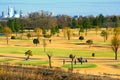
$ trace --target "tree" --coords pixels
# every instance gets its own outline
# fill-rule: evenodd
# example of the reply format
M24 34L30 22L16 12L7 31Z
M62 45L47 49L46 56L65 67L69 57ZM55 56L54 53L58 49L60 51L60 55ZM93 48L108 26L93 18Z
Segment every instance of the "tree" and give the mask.
M27 56L26 59L27 61L30 57L31 55L32 57L32 52L33 51L29 50L25 52L25 56Z
M111 45L113 52L114 50L115 56L115 60L117 60L118 48L119 50L120 44L120 36L114 36L111 41Z
M104 42L107 40L108 36L107 30L106 32L104 29L101 33L101 35L104 39Z
M98 17L98 22L101 24L99 25L101 28L106 21L106 19L101 13Z
M38 43L39 45L39 39L34 39L33 42L35 45L36 43L36 47Z
M64 36L67 36L68 40L70 40L72 35L72 31L70 27L65 27L63 31L64 31Z
M17 17L14 21L14 27L16 35L17 37L17 33L18 33L20 29Z
M97 26L95 27L96 35L97 35L99 28L99 26Z
M85 37L81 36L80 35L79 40L83 41L81 40L84 40L84 38Z
M46 34L46 28L43 28L42 31L43 36L47 35Z
M55 27L52 27L51 30L51 36L55 35L56 32Z
M84 29L82 25L80 25L79 28L79 35L82 35L80 34L84 32Z
M120 35L120 27L116 27L115 29L114 27L114 34L115 36Z
M8 44L9 37L11 36L12 32L10 28L8 27L4 27L4 33L6 37L7 43Z
M72 28L77 28L78 27L78 23L77 19L73 18L72 21L71 29Z
M51 52L47 53L47 54L49 61L49 67L52 68L51 60L52 56Z
M93 40L87 40L86 42L89 46L90 44L89 49L93 43Z
M69 57L71 60L71 69L73 72L73 62L75 58L75 55L71 54L70 53Z
M87 17L86 19L84 19L82 24L84 29L85 29L85 34L87 37L87 32L90 27L91 29L91 25L92 26L90 21Z
M113 16L112 19L113 24L114 22L114 27L118 27L118 20L117 16Z
M29 32L27 35L28 40L29 38L30 40L31 35Z
M43 41L44 53L46 51L46 47L47 43L46 44L46 39L43 39Z
M8 21L8 25L12 32L15 32L14 21L14 19L9 19Z
M120 27L116 27L114 30L114 35L111 41L111 45L113 52L114 50L115 56L115 60L117 60L118 48L119 50L120 44Z
M41 29L37 27L38 28L34 28L36 29L34 30L38 39L39 39L42 34L42 29Z

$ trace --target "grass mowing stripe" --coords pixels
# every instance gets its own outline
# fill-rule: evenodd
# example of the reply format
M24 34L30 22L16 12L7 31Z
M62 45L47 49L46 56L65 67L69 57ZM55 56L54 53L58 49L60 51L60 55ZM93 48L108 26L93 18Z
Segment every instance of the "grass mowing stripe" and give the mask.
M26 65L39 65L44 64L48 64L48 61L40 61L28 60L29 61L24 60L24 61L17 62L14 64L18 64L21 65L19 64Z
M72 67L77 68L94 68L98 66L95 64L84 64L80 65L82 64L77 64ZM66 64L61 67L67 68L71 68L71 64Z
M4 62L2 63L8 62L13 60L11 59L4 59L0 60L0 62Z
M91 57L91 54L94 53L95 53L95 56L98 57L114 57L114 52L111 50L100 50L102 51L96 50L80 50L68 49L54 48L46 48L46 51L45 53L43 48L20 48L16 47L18 48L8 47L10 48L6 47L0 47L0 54L4 54L2 53L6 54L4 53L15 54L20 54L24 56L24 53L28 50L32 50L33 55L35 55L46 56L46 52L49 52L49 51L52 52L53 57L67 57L70 55L68 54L73 54L77 56L75 57L81 57L79 56L86 57ZM120 52L118 52L118 57L120 57Z

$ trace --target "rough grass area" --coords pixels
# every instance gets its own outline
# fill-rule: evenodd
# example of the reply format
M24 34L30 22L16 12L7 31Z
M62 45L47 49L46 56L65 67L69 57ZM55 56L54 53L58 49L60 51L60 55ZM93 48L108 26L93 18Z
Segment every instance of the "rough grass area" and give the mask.
M44 64L48 64L48 61L41 61L29 60L26 61L26 60L18 62L17 62L14 64L25 65L39 65Z
M1 65L0 66L0 80L120 80L120 79L115 78L111 78L107 76L103 76L99 75L100 76L92 75L91 73L91 75L76 73L72 73L69 71L65 71L60 68L56 67L58 68L53 68L51 69L45 66L41 67L35 66L37 67L29 66L25 66L21 65L23 66L11 65L9 67L9 63L6 68L6 64L4 65L5 64Z
M80 65L82 64L77 64L72 67L77 68L94 68L98 66L95 64L84 64ZM66 64L61 67L67 68L71 68L71 64Z

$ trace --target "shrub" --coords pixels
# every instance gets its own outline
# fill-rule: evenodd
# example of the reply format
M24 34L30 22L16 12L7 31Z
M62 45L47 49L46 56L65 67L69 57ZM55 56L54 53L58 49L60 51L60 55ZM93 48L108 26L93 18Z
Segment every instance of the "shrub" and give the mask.
M84 40L84 38L85 37L81 36L80 35L79 40L83 41L81 40Z
M11 36L11 39L16 39L16 37L15 36Z
M93 43L93 40L87 40L86 43L91 46L89 46L90 48Z
M38 43L39 45L39 39L34 39L33 42L35 45L36 43L36 47Z
M32 36L31 35L29 32L27 35L28 39Z

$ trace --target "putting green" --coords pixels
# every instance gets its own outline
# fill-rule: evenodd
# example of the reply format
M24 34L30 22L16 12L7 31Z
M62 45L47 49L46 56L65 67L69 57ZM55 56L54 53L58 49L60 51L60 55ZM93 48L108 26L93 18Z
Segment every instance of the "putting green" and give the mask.
M94 68L98 66L95 64L84 64L80 65L82 64L77 64L72 67L77 68ZM71 68L71 64L66 64L61 67L67 68Z

